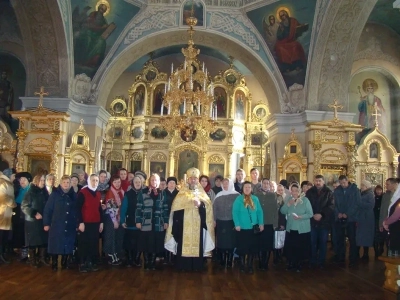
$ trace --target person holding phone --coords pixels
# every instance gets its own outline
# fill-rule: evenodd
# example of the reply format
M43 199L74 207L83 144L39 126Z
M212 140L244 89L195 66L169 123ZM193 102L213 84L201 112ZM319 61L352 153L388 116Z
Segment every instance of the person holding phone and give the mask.
M309 200L305 196L301 195L301 190L298 184L291 184L290 191L291 195L289 196L281 208L281 212L287 216L285 246L288 262L287 270L295 269L299 273L301 269L301 262L309 258L311 253L310 249L311 243L311 229L310 220L313 216L313 211Z

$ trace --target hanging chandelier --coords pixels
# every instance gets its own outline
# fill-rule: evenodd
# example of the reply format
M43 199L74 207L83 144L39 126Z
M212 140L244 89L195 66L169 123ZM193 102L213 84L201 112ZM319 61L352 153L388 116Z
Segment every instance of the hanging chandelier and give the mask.
M189 142L193 141L197 136L208 137L210 133L214 131L217 124L217 107L214 102L214 87L213 83L208 81L208 75L203 62L201 70L197 68L198 64L197 57L201 50L194 48L193 36L194 32L193 27L197 25L197 20L194 16L192 7L192 15L185 20L190 27L188 31L189 37L187 48L182 48L182 53L185 58L184 64L179 67L175 70L172 63L171 72L165 90L161 111L160 125L172 135L179 133L183 140Z

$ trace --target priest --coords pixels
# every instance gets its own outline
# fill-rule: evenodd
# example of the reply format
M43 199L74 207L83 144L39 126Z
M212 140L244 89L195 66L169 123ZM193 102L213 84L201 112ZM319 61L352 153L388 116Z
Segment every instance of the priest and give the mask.
M168 227L165 242L165 248L176 255L175 265L178 270L187 271L198 271L204 269L204 257L211 256L211 252L215 246L215 242L213 218L212 203L199 182L200 171L195 168L190 168L187 172L188 183L184 183L172 204L169 224L173 226Z

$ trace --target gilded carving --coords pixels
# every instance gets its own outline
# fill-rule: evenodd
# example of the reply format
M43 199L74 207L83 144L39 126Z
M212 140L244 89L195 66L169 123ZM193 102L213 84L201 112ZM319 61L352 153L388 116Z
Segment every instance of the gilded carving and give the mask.
M346 163L347 161L346 154L339 150L334 148L328 148L321 151L320 155L321 159L321 163L332 164L340 164L342 165Z
M48 153L52 152L53 146L52 142L47 139L43 138L39 138L35 139L30 142L29 143L25 150L26 153Z
M106 155L106 160L117 161L123 161L123 155L120 153L116 151L113 151L111 152Z
M167 161L167 156L163 153L159 152L155 152L157 153L152 154L150 158L150 161L158 161L162 162Z
M140 161L142 160L142 156L140 152L133 152L131 156L131 160L134 161Z
M342 132L329 132L323 131L321 137L322 142L327 143L340 143L344 142L344 133Z
M213 155L208 158L208 163L220 163L224 164L225 162L225 160L219 155Z

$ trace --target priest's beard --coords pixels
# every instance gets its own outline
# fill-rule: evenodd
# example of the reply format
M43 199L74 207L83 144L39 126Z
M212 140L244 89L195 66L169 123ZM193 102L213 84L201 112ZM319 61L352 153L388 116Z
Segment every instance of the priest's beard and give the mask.
M190 183L189 185L189 189L192 190L196 189L197 185L195 184L191 185Z
M375 97L373 93L369 93L367 96L367 100L369 105L374 105L374 97Z

